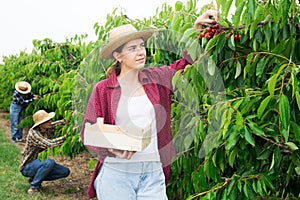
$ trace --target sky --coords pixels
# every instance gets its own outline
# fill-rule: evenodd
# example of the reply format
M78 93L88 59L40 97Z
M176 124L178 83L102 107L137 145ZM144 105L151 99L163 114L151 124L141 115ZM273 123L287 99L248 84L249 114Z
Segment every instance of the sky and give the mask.
M93 41L96 39L93 27L95 23L104 24L106 19L107 14L111 13L115 7L123 10L129 18L136 19L141 19L145 17L153 16L158 8L165 2L173 6L177 0L2 0L0 3L0 64L3 64L3 56L17 55L22 51L30 53L33 47L32 41L36 39L41 40L48 38L55 42L65 42L67 38L75 37L75 35L88 34L88 40ZM199 6L200 2L207 3L206 0L199 0Z

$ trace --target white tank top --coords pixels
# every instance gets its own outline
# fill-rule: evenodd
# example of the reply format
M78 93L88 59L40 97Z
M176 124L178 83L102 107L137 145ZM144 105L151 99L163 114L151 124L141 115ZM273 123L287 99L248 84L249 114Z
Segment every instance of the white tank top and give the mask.
M160 161L158 150L158 146L156 126L155 110L152 104L148 98L146 94L141 96L136 96L130 97L121 95L116 114L115 120L115 124L121 126L129 126L133 127L144 128L150 124L151 124L152 129L151 142L143 151L137 152L132 156L130 160L124 159L117 157L106 157L104 162L126 162L149 161Z

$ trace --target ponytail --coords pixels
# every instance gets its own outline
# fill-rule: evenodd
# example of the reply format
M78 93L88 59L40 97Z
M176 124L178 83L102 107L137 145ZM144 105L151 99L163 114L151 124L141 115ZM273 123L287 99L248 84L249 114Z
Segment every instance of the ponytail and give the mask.
M120 67L121 63L119 61L115 61L112 65L112 66L109 67L106 73L107 76L110 76L115 70L116 72L117 77L120 73L121 71L121 65Z

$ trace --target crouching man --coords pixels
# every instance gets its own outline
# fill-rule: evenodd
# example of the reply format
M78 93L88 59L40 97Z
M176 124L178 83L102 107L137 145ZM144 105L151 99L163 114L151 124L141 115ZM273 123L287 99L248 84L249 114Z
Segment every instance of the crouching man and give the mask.
M27 194L33 194L38 193L40 188L43 181L50 181L58 179L67 177L70 173L69 168L58 164L52 159L47 159L43 161L38 158L38 154L48 149L59 145L64 142L68 135L52 139L53 133L55 129L53 124L57 125L59 123L53 123L52 119L55 115L54 111L49 113L43 110L38 110L33 116L34 123L33 127L29 130L22 156L20 167L20 171L24 177L29 177L30 187Z

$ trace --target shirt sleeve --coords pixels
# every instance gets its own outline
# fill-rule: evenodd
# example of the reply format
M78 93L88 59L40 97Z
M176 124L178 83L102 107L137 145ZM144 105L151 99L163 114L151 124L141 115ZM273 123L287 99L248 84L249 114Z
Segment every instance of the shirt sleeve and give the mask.
M32 137L35 144L37 146L42 149L47 150L45 149L50 148L58 146L65 141L66 137L65 136L59 137L55 139L49 139L42 136L38 131L34 130L32 132Z
M33 93L25 94L21 94L17 91L15 89L13 97L13 102L20 105L25 106L26 106L33 101L33 97L34 97Z
M99 90L97 86L98 85L96 85L93 90L88 102L88 103L84 117L84 119L81 132L80 135L83 142L84 140L84 132L85 124L88 122L92 124L97 122L97 117L103 117L101 114L101 97L99 94ZM98 156L103 158L111 154L107 151L107 149L94 146L86 145L86 148L89 150L94 154L98 155Z
M168 88L171 90L172 90L172 79L175 73L180 70L185 69L186 66L194 63L193 62L193 61L187 51L188 50L184 50L184 52L182 56L182 58L167 66L158 67L154 68L149 68L145 69L145 71L147 75L148 78L150 78L152 83L155 83Z

